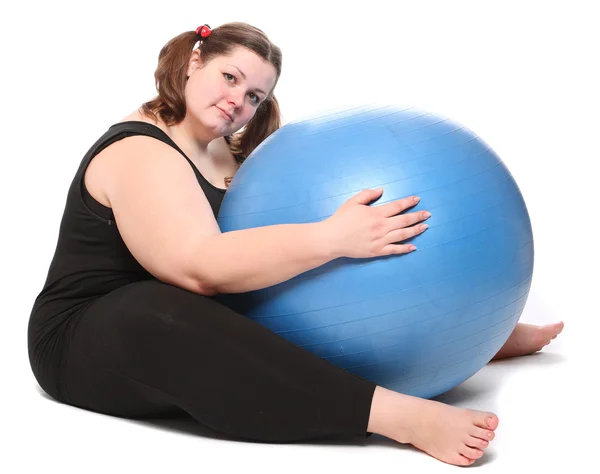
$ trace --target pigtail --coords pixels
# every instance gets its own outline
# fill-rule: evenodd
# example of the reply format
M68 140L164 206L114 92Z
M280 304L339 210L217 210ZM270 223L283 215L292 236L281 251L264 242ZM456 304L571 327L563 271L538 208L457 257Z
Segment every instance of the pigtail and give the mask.
M282 119L279 104L275 96L273 95L262 103L253 117L242 130L231 137L230 144L230 148L240 164L249 156L256 147L270 135L280 128Z
M145 114L151 116L156 120L160 117L167 125L172 125L182 121L186 113L184 92L187 79L187 72L190 55L197 40L196 32L192 31L183 33L170 40L160 51L157 68L154 75L158 96L152 100L143 104L142 109Z

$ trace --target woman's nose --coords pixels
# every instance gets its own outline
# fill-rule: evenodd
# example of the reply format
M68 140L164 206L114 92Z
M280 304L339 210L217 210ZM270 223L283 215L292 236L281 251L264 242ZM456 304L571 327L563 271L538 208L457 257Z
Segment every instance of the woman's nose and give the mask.
M244 93L243 91L238 89L239 90L232 91L229 96L229 102L237 108L241 107L243 103Z

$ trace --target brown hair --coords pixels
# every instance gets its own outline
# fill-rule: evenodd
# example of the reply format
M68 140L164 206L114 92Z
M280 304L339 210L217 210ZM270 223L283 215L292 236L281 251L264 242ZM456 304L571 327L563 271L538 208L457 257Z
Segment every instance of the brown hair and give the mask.
M186 113L184 90L187 79L187 70L192 51L199 37L194 30L181 34L170 40L160 51L157 68L154 75L158 96L142 105L143 112L156 120L160 118L168 125L173 125L182 121ZM205 64L217 56L230 54L236 46L242 46L252 51L273 65L277 73L275 86L281 73L282 54L280 48L272 43L263 31L246 23L231 22L214 29L208 38L203 39L200 48L200 58ZM272 92L259 106L254 116L243 129L228 138L230 150L236 157L238 164L242 163L258 145L281 126L281 115L279 105Z

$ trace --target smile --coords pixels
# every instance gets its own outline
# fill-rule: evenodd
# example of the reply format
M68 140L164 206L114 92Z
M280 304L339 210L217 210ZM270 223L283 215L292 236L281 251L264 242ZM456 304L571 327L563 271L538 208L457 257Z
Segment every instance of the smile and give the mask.
M216 107L221 113L222 115L230 121L233 122L233 119L231 115L226 112L222 109L218 107Z

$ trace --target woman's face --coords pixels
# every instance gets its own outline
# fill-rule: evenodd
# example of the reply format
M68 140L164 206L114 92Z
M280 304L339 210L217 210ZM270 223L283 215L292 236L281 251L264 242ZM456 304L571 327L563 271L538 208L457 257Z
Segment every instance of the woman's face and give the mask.
M254 115L258 107L270 93L276 81L276 71L274 66L247 48L236 47L230 55L216 57L205 64L201 64L197 50L193 53L188 69L188 79L185 90L186 112L218 136L230 135L243 127Z

